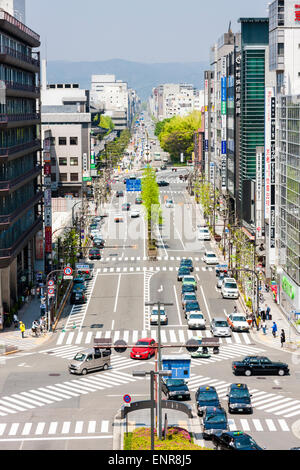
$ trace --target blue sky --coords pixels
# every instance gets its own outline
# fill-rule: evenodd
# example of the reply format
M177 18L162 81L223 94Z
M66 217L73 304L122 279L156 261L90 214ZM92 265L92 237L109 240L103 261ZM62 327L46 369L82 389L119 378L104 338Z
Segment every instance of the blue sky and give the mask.
M118 0L26 0L26 23L42 36L42 58L46 55L48 60L92 61L113 59L117 58L127 60L150 63L159 62L191 62L208 60L210 45L224 32L228 30L229 21L232 21L233 32L239 31L238 18L248 16L267 16L267 0Z

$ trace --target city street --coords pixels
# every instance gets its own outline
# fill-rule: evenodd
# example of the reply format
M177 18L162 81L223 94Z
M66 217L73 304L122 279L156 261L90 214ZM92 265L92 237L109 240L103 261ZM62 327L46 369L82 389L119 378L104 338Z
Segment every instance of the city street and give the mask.
M149 399L149 379L131 376L134 370L150 371L155 368L154 358L144 361L130 360L129 349L123 354L112 353L110 369L71 378L67 365L77 352L92 346L94 338L111 338L113 342L123 338L130 346L143 337L157 338L157 328L150 325L150 307L145 307L145 302L166 302L174 304L166 308L169 320L167 326L162 326L162 344L181 345L194 336L202 334L203 338L212 336L209 327L212 318L232 313L235 303L231 300L223 300L217 287L215 269L206 266L202 260L204 249L214 247L210 242L198 242L195 228L201 221L201 215L186 190L186 183L180 181L179 174L188 172L185 168L175 173L169 169L157 173L157 179L169 181L171 186L161 188L160 193L165 223L159 238L159 252L157 261L148 261L145 239L146 232L142 206L135 205L136 194L126 193L123 180L112 185L113 193L103 231L106 242L101 261L94 261L94 276L88 286L88 300L86 304L70 308L70 315L60 320L57 330L48 342L38 349L6 357L0 369L1 392L0 403L0 445L2 449L113 449L114 431L113 424L125 394L130 394L133 401ZM229 384L239 381L232 373L231 362L249 355L261 355L288 363L290 368L290 376L242 377L241 382L247 384L253 396L254 413L248 416L228 414L230 429L248 432L260 446L270 449L288 449L299 445L300 402L299 397L300 366L292 355L255 342L251 333L235 333L229 338L220 338L220 353L212 355L210 359L191 359L191 376L187 383L192 394L190 403L196 416L195 393L199 385L212 385L216 387L223 406L227 412L226 395ZM189 331L181 306L181 283L176 280L181 257L189 257L193 260L194 274L197 280L197 297L206 320L206 331ZM129 420L131 426L149 425L149 412L130 413ZM189 428L188 418L180 412L169 412L169 423ZM131 220L130 213L121 210L122 203L131 203L131 211L136 209L141 212L139 218ZM163 350L162 354L186 354L185 347ZM116 225L113 218L117 214L123 214L124 222ZM174 208L165 208L165 199L173 199ZM116 190L124 190L124 198L115 198ZM204 445L213 447L208 440Z

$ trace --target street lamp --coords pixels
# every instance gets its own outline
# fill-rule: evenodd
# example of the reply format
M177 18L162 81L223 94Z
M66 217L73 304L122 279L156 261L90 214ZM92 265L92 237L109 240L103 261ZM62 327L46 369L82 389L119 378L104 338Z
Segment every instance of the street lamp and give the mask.
M157 376L159 377L159 383L162 375L163 376L172 377L172 371L168 370L164 371L158 370L160 371L152 371L148 372L144 371L134 371L132 375L134 376L132 377L144 377L148 375L150 375L150 385L151 415L151 450L154 450L154 409L155 405L154 392L154 377ZM161 440L162 436L160 434L159 439Z
M175 304L171 303L163 303L159 301L157 302L147 302L146 301L145 306L158 306L158 365L157 362L158 367L158 371L161 371L161 307L162 305L167 306L172 306ZM159 375L158 380L158 432L159 438L161 441L162 435L162 415L161 392L161 378Z

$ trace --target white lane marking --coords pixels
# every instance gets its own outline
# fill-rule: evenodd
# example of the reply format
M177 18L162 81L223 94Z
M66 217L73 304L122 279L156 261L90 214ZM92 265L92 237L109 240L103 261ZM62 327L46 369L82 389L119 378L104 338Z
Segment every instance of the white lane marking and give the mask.
M96 427L96 421L89 421L88 430L87 432L90 433L95 433Z
M116 313L118 301L120 287L121 277L122 275L120 274L118 278L117 290L116 293L115 302L114 309L114 313Z
M180 325L182 326L181 314L178 300L177 295L176 288L174 284L173 289L174 289L174 293L177 309L178 316L179 322Z
M266 423L269 429L269 431L271 431L272 432L277 431L277 430L274 423L272 419L266 419Z
M108 433L109 429L109 421L103 420L101 424L101 433Z
M25 423L22 433L22 435L29 435L32 427L32 423Z
M2 436L6 428L7 424L5 423L0 423L0 436Z
M17 433L19 427L19 423L13 423L11 426L11 428L9 434L11 436L15 436Z
M39 422L36 429L35 435L39 435L43 434L44 429L46 424L45 422Z
M246 419L242 419L240 420L241 424L241 425L244 431L250 431L250 427L248 423L248 420Z
M289 427L284 419L279 419L278 421L280 426L282 430L282 431L287 432L289 431Z
M261 421L257 419L253 419L253 423L255 427L256 431L263 431L263 428L260 422Z
M200 287L201 291L205 304L207 312L210 322L212 321L212 320L208 306L205 295L203 289L202 284Z
M84 425L83 421L77 421L75 427L75 429L74 433L76 434L78 434L82 433L83 427L83 423Z
M70 431L71 422L64 422L63 425L61 433L64 434L68 434Z

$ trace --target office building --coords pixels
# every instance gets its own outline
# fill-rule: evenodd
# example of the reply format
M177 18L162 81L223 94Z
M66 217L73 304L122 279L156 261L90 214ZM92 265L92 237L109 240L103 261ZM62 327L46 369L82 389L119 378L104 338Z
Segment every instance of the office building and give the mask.
M26 23L25 10L25 0L0 0L0 10L2 9L8 13L12 16L17 20L24 24Z
M153 116L160 121L166 119L167 119L177 116L185 117L193 111L200 111L204 105L204 90L197 90L193 85L187 84L165 84L157 87L152 90L152 94L149 101L150 111Z

